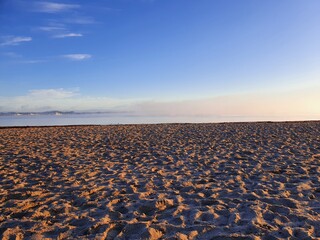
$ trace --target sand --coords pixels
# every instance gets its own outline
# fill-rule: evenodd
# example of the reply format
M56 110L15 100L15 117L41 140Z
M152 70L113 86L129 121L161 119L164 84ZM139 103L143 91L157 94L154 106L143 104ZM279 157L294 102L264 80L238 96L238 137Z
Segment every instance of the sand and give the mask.
M0 128L0 238L5 239L298 239L320 239L320 122L293 122L289 123L242 123L137 125Z

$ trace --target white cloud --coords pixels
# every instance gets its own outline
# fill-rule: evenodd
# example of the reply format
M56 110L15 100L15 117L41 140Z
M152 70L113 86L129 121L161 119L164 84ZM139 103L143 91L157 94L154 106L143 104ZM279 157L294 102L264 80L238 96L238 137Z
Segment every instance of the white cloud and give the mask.
M44 89L30 90L26 95L11 97L0 97L0 109L3 111L45 111L50 110L61 109L62 105L64 108L66 103L75 97L76 97L78 93L77 89L73 90L68 90L61 88L57 89Z
M302 89L298 91L277 92L242 94L208 98L195 100L173 101L156 101L136 99L115 99L104 97L82 96L78 89L67 90L62 88L56 89L47 89L31 90L25 96L5 97L0 97L0 107L1 111L46 111L50 110L75 111L114 111L129 112L134 115L156 117L169 117L189 119L199 118L211 121L246 121L269 120L303 120L320 118L320 95L318 94L320 90L320 86L318 85L311 89Z
M77 91L73 90L66 90L62 88L58 88L60 89L44 89L30 90L28 96L38 98L52 98L57 99L73 97L73 96L77 95Z
M23 61L18 61L15 63L27 64L31 64L42 63L46 62L46 60L21 60Z
M67 33L63 34L59 34L52 36L55 38L62 38L77 37L82 37L83 35L84 34L76 33Z
M93 56L89 54L67 54L62 56L63 57L70 60L76 61L80 61L91 58Z
M36 28L42 31L49 32L60 31L64 31L65 29L65 27L59 26L44 26Z
M38 30L49 33L53 38L62 38L77 37L81 37L84 35L80 33L76 33L69 31L65 24L59 23L54 22L46 26L42 26L35 28Z
M37 2L34 4L34 8L33 10L38 12L55 13L63 12L71 10L80 8L80 5L74 4L65 4L53 2Z
M95 18L83 16L74 16L71 18L65 19L66 24L67 23L76 24L93 24L97 22L93 19Z
M13 36L4 36L6 37L2 37L2 43L1 41L0 46L15 46L20 44L24 42L28 42L32 41L32 37Z
M10 63L19 64L33 64L47 62L47 60L41 59L25 59L23 56L23 55L15 53L16 52L5 52L1 54L11 59Z
M130 100L113 99L106 97L98 97L82 96L77 88L75 89L69 89L60 88L56 89L44 89L30 90L26 95L9 97L0 97L0 110L5 112L6 111L47 111L51 110L72 111L82 111L91 110L95 111L102 110L100 111L109 110L121 110L121 106L125 106L129 105Z

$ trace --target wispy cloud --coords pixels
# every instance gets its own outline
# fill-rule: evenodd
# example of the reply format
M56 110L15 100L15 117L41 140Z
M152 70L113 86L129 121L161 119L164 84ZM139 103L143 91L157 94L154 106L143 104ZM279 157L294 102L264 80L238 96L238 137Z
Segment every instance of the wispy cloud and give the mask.
M27 94L18 96L14 96L6 97L0 96L0 111L37 111L60 110L76 110L76 111L116 109L122 105L128 105L128 100L113 99L106 97L95 97L85 96L81 95L78 88L70 89L59 88L57 89L51 88L53 89L42 89L30 90Z
M23 56L14 52L5 52L3 53L2 54L2 55L7 57L17 59L17 58L21 58Z
M14 64L30 64L43 63L49 61L45 59L26 59L23 55L13 52L5 52L0 54L8 58L8 62ZM9 59L10 57L10 61Z
M61 88L57 88L59 89L42 89L30 90L28 96L38 98L52 98L56 99L67 98L72 97L78 94L78 89L74 90L68 90Z
M80 61L88 59L92 57L92 55L88 54L65 54L67 55L63 55L61 56L67 59L75 61Z
M63 34L58 34L53 36L53 38L62 38L77 37L82 37L83 35L84 34L76 33L67 33Z
M15 63L26 64L34 64L48 62L45 60L21 60L23 61L18 61Z
M34 5L33 11L39 12L52 13L57 13L64 12L80 8L80 5L76 4L67 4L52 2L35 2Z
M32 37L15 36L5 36L1 38L2 41L0 42L0 46L15 46L20 44L24 42L28 42L32 41Z
M77 37L81 37L84 35L81 33L76 33L69 31L67 27L63 23L59 23L53 22L55 23L50 23L46 26L41 26L36 28L36 30L38 30L49 33L53 38L62 38Z
M72 18L68 18L64 20L66 23L77 24L81 24L79 25L83 24L85 25L86 24L92 24L97 23L94 18L86 16L73 16Z
M67 28L60 26L43 26L36 28L41 31L49 32L62 31L63 31Z

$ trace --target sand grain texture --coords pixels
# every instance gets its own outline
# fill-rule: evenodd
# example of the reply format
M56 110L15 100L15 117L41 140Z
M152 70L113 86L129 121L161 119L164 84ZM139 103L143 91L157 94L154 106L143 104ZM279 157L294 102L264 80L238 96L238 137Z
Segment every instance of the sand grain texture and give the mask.
M0 238L5 239L197 239L320 239L320 122L293 122L289 123L246 123L138 125L5 128L0 128Z

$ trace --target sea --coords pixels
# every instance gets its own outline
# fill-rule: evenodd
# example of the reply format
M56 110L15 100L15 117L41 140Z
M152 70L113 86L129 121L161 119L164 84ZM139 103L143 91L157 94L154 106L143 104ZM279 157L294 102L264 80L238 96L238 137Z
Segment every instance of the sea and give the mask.
M130 124L147 124L170 123L193 123L216 122L221 122L223 119L215 117L205 117L199 116L193 117L185 116L187 117L169 116L150 116L128 115L116 115L100 113L98 114L91 114L82 113L80 114L73 114L51 115L10 115L0 116L0 127L19 126L44 126L79 125L107 125Z
M303 119L297 118L268 118L256 116L254 117L232 116L152 116L119 114L101 113L75 113L67 114L62 114L7 114L0 114L0 127L25 126L51 126L74 125L108 125L131 124L150 124L173 123L210 123L233 122L244 122L267 121L288 121L311 120L319 119L320 115L318 118Z

